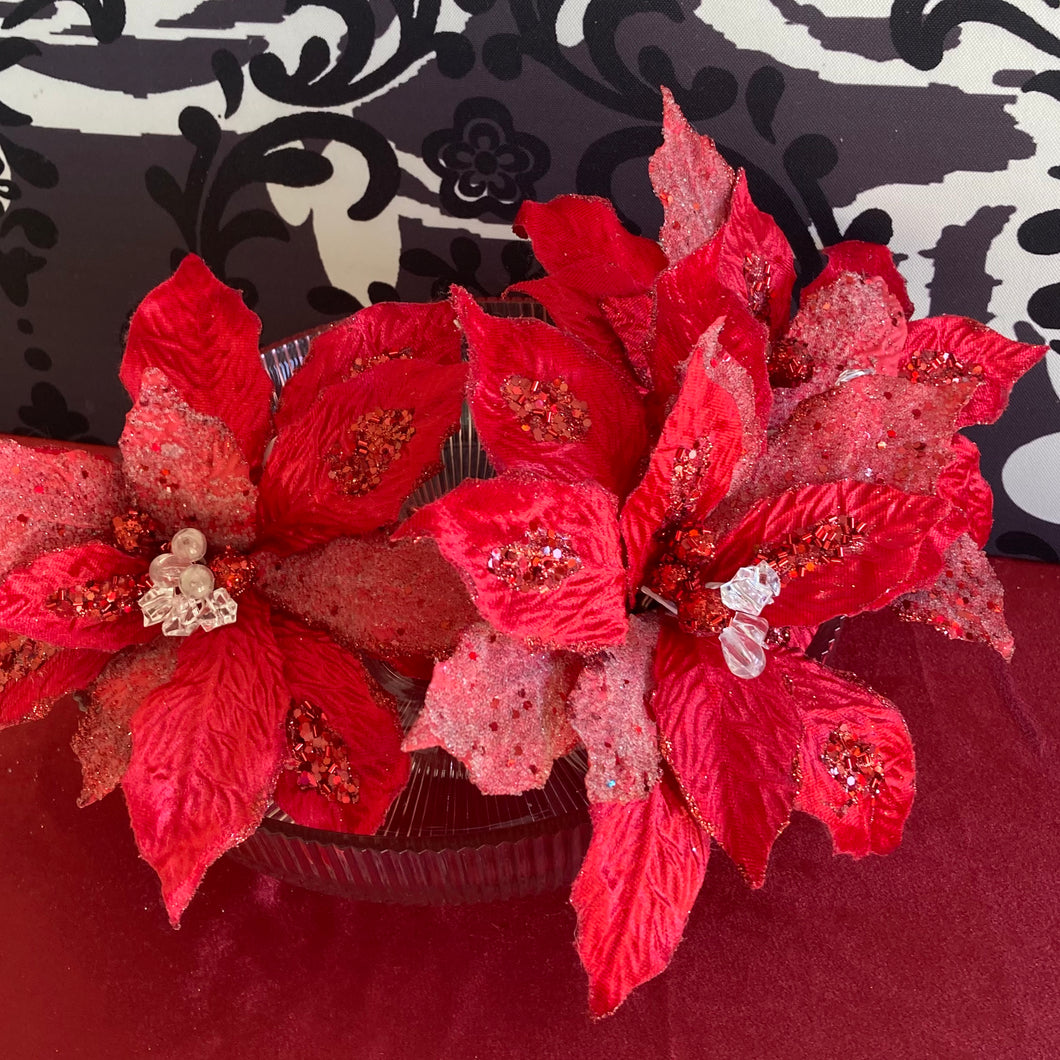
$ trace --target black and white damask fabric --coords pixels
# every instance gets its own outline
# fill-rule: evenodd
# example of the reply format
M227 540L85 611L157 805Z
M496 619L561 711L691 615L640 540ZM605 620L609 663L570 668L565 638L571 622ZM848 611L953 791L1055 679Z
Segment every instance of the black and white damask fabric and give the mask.
M996 496L995 550L1056 560L1060 551L1060 17L1058 0L814 0L318 0L21 0L0 3L0 330L4 342L0 430L78 440L114 441L127 405L116 376L123 325L136 302L190 249L245 293L272 342L380 300L436 298L455 282L487 295L536 273L536 262L509 226L521 202L571 191L610 196L631 228L653 234L661 218L647 179L645 161L660 141L660 84L670 85L686 115L748 173L753 196L783 227L807 276L817 265L816 247L850 237L887 243L899 258L919 314L963 313L1024 341L1048 341L1055 351L1020 383L1000 424L972 431Z

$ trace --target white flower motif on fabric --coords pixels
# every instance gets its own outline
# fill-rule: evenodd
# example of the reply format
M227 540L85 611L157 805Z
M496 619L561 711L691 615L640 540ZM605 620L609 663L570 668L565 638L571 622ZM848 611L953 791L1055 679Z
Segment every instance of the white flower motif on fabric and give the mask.
M138 601L146 626L161 624L164 636L187 636L199 628L206 632L236 622L238 605L225 588L215 588L214 575L209 567L199 562L207 552L206 537L197 528L183 528L175 534L170 544L170 551L159 555L151 563L149 573L152 586Z

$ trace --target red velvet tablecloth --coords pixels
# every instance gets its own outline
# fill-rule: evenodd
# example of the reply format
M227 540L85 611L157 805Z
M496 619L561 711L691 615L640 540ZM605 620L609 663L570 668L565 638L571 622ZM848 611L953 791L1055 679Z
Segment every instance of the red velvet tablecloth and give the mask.
M325 1060L348 1057L593 1058L978 1058L1060 1058L1060 691L1060 567L999 562L1018 651L1009 669L980 647L954 643L883 614L849 621L831 659L837 666L859 672L904 711L917 745L919 792L901 849L888 859L833 859L824 827L800 815L776 844L766 887L751 893L718 850L671 969L641 989L610 1019L593 1025L586 1016L585 981L572 946L574 917L563 895L487 906L416 909L353 903L281 885L224 860L210 870L178 933L168 927L152 872L137 856L120 796L77 811L78 767L66 745L75 712L68 704L43 721L0 733L0 1058L14 1060L42 1058Z

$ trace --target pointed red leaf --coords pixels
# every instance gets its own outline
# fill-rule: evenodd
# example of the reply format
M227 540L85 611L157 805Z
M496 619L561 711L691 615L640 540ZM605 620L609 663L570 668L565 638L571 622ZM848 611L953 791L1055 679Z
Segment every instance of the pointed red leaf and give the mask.
M979 450L975 444L963 435L959 434L953 436L951 446L952 460L943 468L936 481L935 494L945 500L956 510L963 513L968 532L977 546L981 548L985 546L992 530L993 498L991 488L980 472Z
M659 627L654 617L633 615L630 620L629 634L625 644L589 659L578 678L569 700L569 715L572 726L586 750L589 764L585 780L587 795L591 803L639 800L645 798L655 786L661 776L657 729L646 708L653 690L653 657Z
M802 290L805 295L829 284L844 272L854 273L864 278L877 277L882 279L891 293L898 301L907 319L912 317L915 308L909 298L905 282L894 262L893 256L888 248L879 244L849 240L822 249L827 262L820 274Z
M710 137L698 135L685 118L669 90L663 87L663 144L654 154L649 163L649 175L656 194L665 209L660 239L670 263L675 263L709 241L727 218L735 178L732 170L721 155Z
M25 445L13 439L0 439L0 576L46 551L83 544L106 535L110 528L112 517L125 509L126 501L120 470L113 460L78 449L52 450Z
M436 664L423 709L402 745L407 752L440 745L467 767L470 779L485 794L506 795L545 787L554 760L570 752L578 741L567 720L565 703L573 682L572 659L560 653L527 650L522 644L481 624L467 630L452 658Z
M468 480L444 497L414 513L397 531L395 538L433 536L443 556L463 574L479 611L497 630L547 647L586 650L623 643L628 625L624 603L625 572L622 561L615 497L594 484L570 485L547 480L505 476L489 480Z
M915 768L912 742L901 715L884 698L814 663L784 653L771 658L770 667L781 674L805 726L800 757L801 785L796 808L820 818L831 831L834 851L859 858L869 854L888 854L898 846L915 794Z
M951 379L967 380L977 384L960 417L958 426L995 422L1007 406L1010 392L1015 381L1047 353L1047 347L1024 344L1010 340L977 321L955 316L941 316L912 322L909 326L907 341L900 370L917 378L921 386L945 385ZM914 357L922 367L911 372L909 366Z
M725 581L739 568L766 558L781 574L781 592L763 613L771 625L817 625L834 617L878 609L905 592L932 584L942 568L944 552L961 531L960 521L953 522L951 507L938 497L908 493L877 484L849 480L791 490L759 502L720 544L711 567L712 580ZM814 534L822 532L825 545L818 545Z
M620 495L630 488L647 443L643 406L628 376L621 375L580 343L540 320L493 317L485 313L466 292L456 288L452 296L467 340L471 364L471 409L484 448L497 469L532 471L573 483L592 479Z
M219 856L251 834L264 814L284 753L283 725L291 699L283 673L283 660L271 627L268 608L252 590L240 598L237 622L208 632L196 631L181 646L178 664L171 681L149 695L132 719L133 755L122 784L138 849L159 875L168 914L175 927L206 870Z
M371 686L360 661L321 632L312 630L293 620L274 615L273 627L283 659L285 676L294 704L308 703L322 712L325 725L342 740L337 750L334 739L330 750L347 765L357 786L356 801L347 803L299 783L299 772L290 761L279 776L275 798L280 807L299 823L309 827L373 835L382 823L393 800L405 786L409 776L409 756L401 750L402 733L393 702L379 688Z
M369 532L395 521L407 496L439 467L441 443L458 427L464 394L465 367L403 360L385 362L352 380L327 388L303 415L280 429L260 484L265 540L286 550L299 549L340 536Z
M109 545L95 542L57 552L45 553L28 565L12 571L0 584L0 627L47 643L66 648L89 648L109 652L152 639L158 632L157 627L145 629L137 601L146 588L140 583L147 571L147 562L143 558L126 555ZM53 594L87 588L98 601L98 608L87 602L82 615L74 605L58 601ZM97 589L106 597L107 582L114 579L116 598L113 605L107 605Z
M601 804L591 807L593 837L571 892L571 902L578 916L577 950L589 977L589 1008L595 1018L613 1012L634 988L665 970L683 934L688 917L704 878L710 850L710 838L694 823L665 778L646 799L634 802Z
M742 679L733 675L724 663L718 639L682 635L670 621L663 621L656 657L654 709L668 759L694 816L710 830L753 887L762 886L772 843L787 824L797 791L797 759L802 728L795 703L791 699L772 660L758 678Z
M627 552L630 590L635 593L642 583L645 570L658 546L656 535L677 524L699 525L727 492L734 467L742 451L742 422L733 398L707 376L707 363L719 355L718 338L723 323L719 321L706 332L691 356L678 397L649 460L648 470L621 510L621 529Z
M172 277L151 291L143 300L131 320L120 377L134 402L139 398L144 372L150 367L159 368L193 410L219 419L231 430L252 470L260 466L270 428L270 405L274 390L261 362L258 346L261 321L244 305L241 293L219 282L200 258L187 254Z
M199 528L213 547L229 545L240 550L248 548L257 535L257 490L250 479L250 468L234 436L220 419L193 411L159 369L147 368L142 374L139 395L127 418L119 443L123 459L123 471L138 506L157 519L168 536L189 525Z
M59 648L37 642L15 633L0 630L0 729L20 722L43 717L58 700L69 693L87 687L107 661L108 653L89 649Z
M440 364L460 363L462 341L451 306L446 302L419 304L388 302L367 307L339 322L313 338L307 359L284 387L277 416L278 425L283 426L302 416L312 405L321 391L332 384L347 381L387 360L412 359Z
M321 547L283 558L260 553L256 558L261 569L260 589L273 604L328 632L347 647L384 656L415 653L438 657L452 651L464 629L480 619L460 575L440 554L434 540L389 542L384 534L358 538L340 538Z
M935 583L925 589L902 596L894 604L902 619L927 623L950 638L989 644L1006 660L1011 658L1015 646L1013 637L1005 621L1003 607L1003 588L985 555L974 540L967 534L961 536L946 554L943 569Z
M147 696L171 680L176 666L180 639L162 636L146 645L127 649L112 658L91 686L87 705L70 744L81 763L83 782L77 805L86 806L104 797L119 784L128 766L132 751L131 720L136 711Z

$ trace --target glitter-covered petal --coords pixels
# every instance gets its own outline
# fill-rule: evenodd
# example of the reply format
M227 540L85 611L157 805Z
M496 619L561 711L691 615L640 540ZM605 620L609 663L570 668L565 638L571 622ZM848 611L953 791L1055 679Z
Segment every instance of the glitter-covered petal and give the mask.
M936 479L935 494L944 499L957 511L963 513L968 532L977 546L981 548L986 545L992 529L993 497L991 488L980 472L979 450L975 444L963 435L957 434L952 438L951 449L952 458Z
M889 702L865 688L807 660L786 653L772 656L769 666L796 707L804 726L800 755L801 786L795 808L819 817L829 828L835 852L860 857L870 854L888 854L897 847L914 798L915 772L913 745L902 717Z
M468 480L447 495L413 514L397 531L396 538L433 536L443 556L464 575L480 613L499 631L549 647L582 650L624 643L628 626L624 604L625 571L622 562L615 497L593 484L571 485L540 479L505 476L490 480ZM553 545L544 543L551 534Z
M710 851L710 838L690 817L666 778L644 800L591 806L592 838L570 896L578 918L576 948L589 977L589 1004L592 1015L599 1018L613 1012L633 989L665 970L682 936L690 912L703 881Z
M520 643L480 623L466 632L452 657L436 665L423 710L402 745L407 752L439 745L467 766L470 778L483 793L495 795L516 794L545 786L554 760L569 752L577 742L566 716L566 700L572 684L572 658L562 653L528 650Z
M589 660L579 676L569 700L569 714L572 726L586 749L589 763L586 779L586 790L590 803L625 802L645 798L661 777L657 729L646 708L653 689L653 655L659 627L653 616L632 616L627 643Z
M0 630L0 728L44 716L54 703L70 692L82 689L92 682L109 657L107 653L90 649L60 648L38 642L18 634Z
M265 541L284 550L300 549L341 536L368 532L395 521L407 496L441 464L440 449L444 439L459 426L466 370L462 364L436 365L410 360L387 361L348 382L336 384L323 391L304 414L281 428L260 485Z
M706 364L718 354L718 336L722 326L720 321L706 333L690 359L678 397L653 451L644 477L630 495L621 512L621 527L628 558L630 591L637 592L644 578L644 571L659 546L655 535L675 525L699 525L728 490L734 466L742 452L742 422L732 396L709 378Z
M81 764L83 783L78 805L85 806L101 799L119 784L128 766L132 751L131 719L141 704L153 691L171 680L177 661L178 642L171 638L161 637L147 645L130 648L113 657L90 687L87 704L71 743Z
M720 543L711 570L712 580L727 580L740 568L765 559L781 574L781 593L762 613L771 626L816 625L835 617L878 609L901 594L933 583L943 566L943 554L962 529L950 506L942 499L863 482L845 481L791 490L759 502L732 533Z
M977 321L955 316L941 316L912 322L909 326L905 350L899 366L899 373L919 380L917 385L925 388L952 385L949 380L971 381L975 388L960 415L958 426L995 422L1007 406L1010 391L1016 380L1044 356L1048 347L1024 344L1008 339ZM927 370L910 370L909 364L923 364Z
M170 918L175 927L207 868L224 852L250 835L262 818L284 755L283 727L290 701L281 654L272 630L267 606L252 589L239 602L239 622L207 633L196 632L180 645L178 663L171 681L149 695L132 719L133 755L122 785L139 851L158 873Z
M187 254L173 276L148 294L132 316L120 378L134 401L139 398L145 371L153 367L161 370L183 398L198 413L221 420L234 435L242 453L253 470L260 466L270 425L270 410L273 388L260 359L258 345L261 321L244 304L241 294L218 281L200 258Z
M946 554L943 570L934 584L927 588L898 598L894 606L902 619L926 623L950 638L989 644L1006 660L1011 658L1015 646L1013 637L1005 621L1003 607L1003 588L984 553L970 536L962 535Z
M656 692L653 704L666 758L673 769L691 814L717 839L753 887L762 886L772 843L788 822L797 791L797 758L802 727L795 705L784 688L779 672L768 662L764 673L750 681L734 676L725 664L717 639L684 635L666 619L661 629L655 667Z
M0 584L0 628L8 629L47 643L67 648L88 648L110 652L151 639L157 631L144 628L137 601L145 590L147 565L143 558L129 556L104 543L93 543L42 555L27 566L12 571Z
M284 387L276 419L281 427L295 421L310 408L321 391L332 384L347 381L385 361L410 359L437 364L457 364L461 359L461 338L451 306L446 302L419 304L389 302L367 307L314 337L305 363Z
M284 661L284 670L294 705L308 702L321 710L326 726L314 735L322 747L314 762L305 763L305 755L290 762L292 751L289 740L288 761L278 780L275 798L280 807L299 823L310 827L372 835L382 823L391 803L409 779L409 756L401 750L402 732L392 703L380 689L371 686L359 660L320 631L311 631L296 621L274 615L273 627ZM326 782L320 783L320 762L329 759L349 773L331 791Z
M256 513L257 491L251 480L249 466L234 435L219 418L194 411L161 371L150 367L142 373L139 395L127 417L119 443L124 474L138 506L151 514L160 523L167 537L184 527L193 526L203 531L212 546L248 547L256 537Z
M899 303L907 319L913 316L914 306L909 298L905 282L895 265L892 254L886 246L854 240L849 240L827 247L822 252L826 259L826 263L820 274L803 289L804 296L830 284L843 272L854 273L864 278L877 277L882 279L890 292Z
M0 439L0 575L46 551L79 545L106 536L111 526L111 518L126 506L126 497L119 467L111 458L79 449L64 449L24 444L13 439Z
M471 409L485 450L498 471L515 470L531 471L569 482L594 480L619 495L629 489L647 443L643 406L628 376L623 377L585 346L542 321L493 317L485 313L466 292L455 288L453 298L468 344L471 363Z
M338 539L323 546L283 558L265 554L256 557L261 570L261 590L273 604L328 632L346 646L384 656L416 654L439 656L452 652L463 630L480 619L460 575L441 555L433 540L389 542L384 534L364 537Z
M727 218L735 179L733 171L718 151L711 137L699 135L686 120L669 89L663 87L663 145L656 150L649 163L649 174L653 188L663 207L664 219L660 234L660 240L670 262L675 263L694 251L711 239Z

